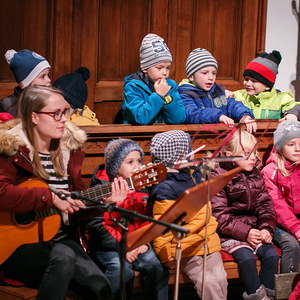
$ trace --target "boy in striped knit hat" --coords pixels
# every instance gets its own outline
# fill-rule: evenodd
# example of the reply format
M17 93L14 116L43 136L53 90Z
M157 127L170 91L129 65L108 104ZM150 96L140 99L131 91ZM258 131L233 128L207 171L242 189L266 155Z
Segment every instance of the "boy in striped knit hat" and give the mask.
M253 113L241 103L231 98L226 98L224 88L215 82L218 68L218 63L211 53L205 49L197 48L192 51L189 55L186 62L186 71L188 79L183 79L179 85L179 93L180 93L184 103L186 111L186 123L222 123L232 125L236 122L245 122L249 132L256 131L256 124L253 120Z
M270 53L261 53L247 65L243 73L244 79L244 85L245 89L236 91L233 94L236 100L240 101L252 111L256 119L267 119L278 120L282 118L285 119L290 119L297 120L297 118L300 114L300 103L297 103L290 92L281 92L273 88L278 72L278 67L282 59L279 51L274 50Z
M140 47L140 66L141 70L124 78L124 99L122 107L123 118L123 122L128 124L146 125L156 123L179 124L184 122L185 118L185 112L183 104L179 94L176 82L168 78L172 61L172 56L163 38L155 34L150 33L145 36Z

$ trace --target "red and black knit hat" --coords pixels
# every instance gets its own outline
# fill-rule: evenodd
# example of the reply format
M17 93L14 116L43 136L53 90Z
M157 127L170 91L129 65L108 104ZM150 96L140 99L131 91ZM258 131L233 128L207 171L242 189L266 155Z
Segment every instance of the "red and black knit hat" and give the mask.
M282 60L281 55L279 51L274 50L270 53L265 52L260 54L247 65L243 74L244 78L246 76L253 78L271 88L273 87L276 79L276 75L278 74L278 66Z

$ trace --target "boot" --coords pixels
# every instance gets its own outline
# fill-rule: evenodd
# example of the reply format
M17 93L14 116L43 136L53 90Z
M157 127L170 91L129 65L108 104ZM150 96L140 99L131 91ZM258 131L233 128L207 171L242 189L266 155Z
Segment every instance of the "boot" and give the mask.
M265 287L266 292L268 297L272 300L276 299L275 298L275 290L270 289Z
M256 291L255 293L251 294L248 295L245 291L243 294L243 298L246 300L270 300L270 299L267 295L267 293L264 286L262 284Z

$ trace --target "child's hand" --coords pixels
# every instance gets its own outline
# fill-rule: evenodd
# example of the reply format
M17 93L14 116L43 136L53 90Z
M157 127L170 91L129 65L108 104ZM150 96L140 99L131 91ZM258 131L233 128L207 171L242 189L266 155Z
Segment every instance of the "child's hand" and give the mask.
M249 133L256 132L257 128L257 125L254 119L252 119L249 115L245 115L241 118L240 123L245 123L246 127L246 128Z
M137 249L139 248L137 248L133 250L126 253L126 260L130 263L134 262L137 259L138 255L139 254Z
M229 125L234 125L234 120L224 115L221 115L219 119L219 122L222 123Z
M146 252L149 248L148 245L144 244L145 245L142 245L135 249L137 249L138 254L142 254Z
M300 242L300 230L298 230L297 232L296 230L295 236L298 242Z
M234 95L232 91L225 89L225 97L228 98L232 98Z
M154 83L154 88L155 92L161 96L161 97L165 97L169 91L171 87L168 84L166 80L166 79L163 78L158 80Z
M129 191L129 188L127 182L121 177L117 177L119 178L115 178L111 185L112 189L112 193L110 197L106 198L105 201L109 203L116 203L121 202L125 200Z
M247 241L253 248L257 248L256 247L260 242L261 244L261 234L260 230L254 229L250 229L249 233L248 234Z
M138 247L133 250L126 253L126 257L127 261L131 263L135 261L137 258L139 254L141 254L145 253L148 249L148 245L144 244L145 245L142 245Z
M283 118L278 121L281 122L287 120L296 120L297 122L297 116L293 114L286 114Z
M261 241L264 243L271 243L272 241L272 237L269 231L265 229L261 229L263 230L260 230L261 236Z

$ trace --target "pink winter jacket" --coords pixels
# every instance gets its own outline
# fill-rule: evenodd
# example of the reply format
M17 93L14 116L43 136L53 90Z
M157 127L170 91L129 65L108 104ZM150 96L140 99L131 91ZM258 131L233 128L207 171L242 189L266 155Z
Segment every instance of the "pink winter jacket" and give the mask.
M277 223L285 230L293 234L296 238L300 238L300 164L296 165L286 161L285 167L289 171L290 175L288 176L283 176L281 172L277 170L277 155L273 152L267 161L267 164L262 171L267 189L273 201L276 214Z

